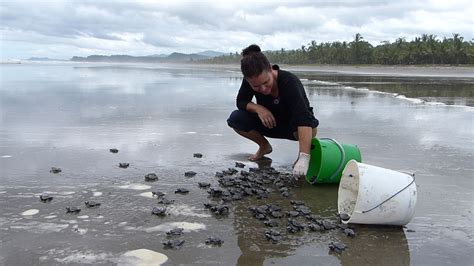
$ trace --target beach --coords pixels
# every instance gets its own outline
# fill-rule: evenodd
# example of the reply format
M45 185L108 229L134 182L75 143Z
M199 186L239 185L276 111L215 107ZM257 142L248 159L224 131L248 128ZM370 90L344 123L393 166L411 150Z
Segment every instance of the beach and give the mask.
M228 216L216 217L202 205L211 200L206 190L198 187L198 182L209 182L212 187L220 187L215 173L235 166L235 162L243 162L247 171L251 167L272 167L281 172L290 172L298 152L297 141L269 140L275 149L266 161L257 164L246 160L258 147L238 136L225 122L235 108L235 98L242 79L238 67L231 66L126 64L50 63L50 64L1 65L0 114L0 265L96 264L109 265L138 263L127 256L128 252L143 249L167 256L166 265L190 264L245 265L469 265L474 263L471 251L474 246L473 222L474 170L472 165L474 150L474 76L470 67L394 67L282 66L300 77L319 122L318 137L328 137L359 146L364 163L391 169L415 173L418 197L414 218L404 227L355 225L356 238L349 238L339 230L312 232L308 230L294 234L284 232L283 239L275 245L264 238L265 225L254 217L247 207L271 203L280 205L284 210L291 210L290 200L303 200L315 215L335 222L337 210L337 185L312 185L305 183L291 189L289 197L282 197L274 186L266 199L251 197L230 203ZM151 191L162 191L176 202L169 206L167 217L157 217L151 214L152 207L159 206ZM173 227L182 227L186 230L180 238L186 241L181 248L165 249L162 242L168 239L166 232ZM329 252L328 244L342 241L348 248L340 254ZM204 241L212 235L225 240L221 246L207 246ZM41 202L38 196L45 192L55 197L50 203ZM102 203L99 208L87 209L83 202L92 200ZM146 183L144 175L155 172L160 180ZM66 207L82 207L80 214L66 214ZM190 189L187 195L174 194L177 188ZM50 173L51 166L62 168L59 174ZM184 177L186 171L197 172L194 177ZM120 162L131 164L128 168L117 167ZM203 153L203 158L194 158L193 153ZM110 153L111 148L117 148L119 153Z

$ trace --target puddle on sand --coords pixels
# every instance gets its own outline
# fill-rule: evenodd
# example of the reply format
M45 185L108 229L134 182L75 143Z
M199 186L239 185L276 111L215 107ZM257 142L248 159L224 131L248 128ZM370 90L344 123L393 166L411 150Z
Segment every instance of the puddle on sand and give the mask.
M138 195L144 197L149 198L154 198L153 195L153 193L151 192L142 192L144 193L141 193Z
M146 232L153 232L157 231L166 232L172 229L177 228L183 228L184 232L197 231L206 229L206 225L205 225L201 223L178 222L171 222L169 223L165 223L154 227L148 228L145 229Z
M146 190L151 188L152 187L148 185L138 184L130 184L126 185L118 186L120 188L124 189L141 190Z
M32 209L25 211L21 213L21 215L26 216L31 216L36 214L40 212L39 211L38 209Z
M168 257L161 253L146 249L139 249L135 250L128 251L121 256L120 256L117 265L129 265L146 266L151 265L161 265L167 261Z
M180 205L176 206L171 206L167 209L171 213L169 214L180 216L178 215L185 216L191 216L204 218L209 217L212 215L195 212L199 210L199 209L195 207L186 205Z

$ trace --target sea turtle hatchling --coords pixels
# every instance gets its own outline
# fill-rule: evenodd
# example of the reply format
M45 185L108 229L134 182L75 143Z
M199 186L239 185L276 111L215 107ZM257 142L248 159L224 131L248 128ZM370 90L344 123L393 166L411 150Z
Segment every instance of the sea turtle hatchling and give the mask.
M166 194L162 192L158 191L152 191L151 194L152 192L152 197L155 197L159 199L164 197Z
M128 168L130 164L128 163L119 163L119 167L122 168Z
M89 208L99 207L102 204L94 201L86 201L84 202L86 207Z
M349 228L347 228L343 230L343 233L347 236L353 238L355 237L356 233L354 232L355 231Z
M145 176L145 181L147 182L151 182L158 181L158 176L154 173L150 173L146 175Z
M199 189L200 188L209 188L211 184L206 182L198 182Z
M174 200L167 199L163 197L164 198L161 198L158 202L159 204L170 205L174 203L176 201Z
M50 202L53 198L53 197L46 193L42 193L39 197L42 202Z
M340 213L336 215L343 221L348 221L350 219L350 215L349 215L346 213Z
M179 236L183 234L184 229L182 228L176 228L172 229L166 233L169 236Z
M80 208L74 207L66 207L66 213L71 214L78 214L81 210Z
M112 153L118 153L119 150L115 148L113 148L108 150Z
M341 254L339 253L343 253L341 252L346 249L346 245L342 244L344 243L335 242L337 243L331 242L329 245L330 252L331 251Z
M172 239L170 240L169 240L162 242L165 248L176 248L182 246L185 242L185 240L179 239Z
M179 188L175 190L175 195L176 193L179 194L185 194L189 193L189 190L185 188Z
M199 153L195 153L194 152L193 157L198 158L202 158L203 156L203 154Z
M282 236L280 232L279 232L275 230L271 229L269 230L265 230L265 232L264 233L267 240L272 242L274 244L278 243L279 240L281 240Z
M61 168L53 167L52 167L50 171L52 173L56 174L62 172Z
M221 246L224 242L224 241L218 238L212 237L210 237L204 242L208 245Z
M245 164L239 162L235 162L235 167L240 168L244 168L245 166Z
M229 210L229 207L225 205L220 204L215 206L214 206L209 209L216 215L224 215L228 214Z
M166 209L167 211L166 207L153 207L152 212L153 215L161 216L165 216L166 214Z
M187 177L192 177L196 175L197 173L193 171L188 171L184 173L184 176Z

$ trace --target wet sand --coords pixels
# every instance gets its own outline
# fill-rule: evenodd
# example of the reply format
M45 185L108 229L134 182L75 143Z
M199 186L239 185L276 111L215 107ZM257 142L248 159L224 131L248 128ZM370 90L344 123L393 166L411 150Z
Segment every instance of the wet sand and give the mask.
M2 66L0 148L0 209L0 264L10 265L91 264L135 264L128 255L144 255L136 250L147 249L167 256L166 264L284 265L288 264L313 265L407 265L472 264L473 230L473 178L472 157L474 152L473 107L430 104L388 93L378 92L332 81L326 76L301 73L311 103L320 122L319 136L359 145L363 162L391 169L415 172L418 195L415 218L405 227L356 226L357 237L347 238L340 230L287 234L277 245L269 242L262 236L266 227L247 210L248 206L274 202L286 210L290 209L289 199L271 192L268 199L249 198L231 204L229 216L217 219L201 203L209 201L208 194L197 186L197 182L209 182L214 186L219 186L214 172L233 167L235 161L246 163L246 169L260 166L245 160L257 147L236 135L224 122L235 106L235 97L241 78L239 72L217 69L166 67L68 64L62 65ZM304 200L313 213L334 220L337 209L337 185L312 186L304 184L291 190L290 199ZM274 151L270 156L272 166L281 171L290 171L297 154L297 142L271 139ZM162 218L151 215L151 208L158 205L156 200L148 196L157 189L176 201L169 209L169 215ZM160 242L167 240L166 231L175 226L185 227L183 248L166 250ZM341 254L329 253L328 244L334 241L344 242L349 248ZM203 243L208 236L217 236L224 240L222 247L210 247ZM40 202L38 196L47 191L55 198L49 203ZM101 202L100 208L87 209L84 205L86 199ZM159 176L159 182L144 182L144 175L153 172ZM76 215L66 214L66 206L82 207L82 212ZM190 189L187 195L174 194L177 187ZM58 174L49 173L50 167L60 167L63 171ZM196 171L197 176L189 178L184 176L184 171ZM118 167L118 162L129 162L131 167L124 169ZM203 158L193 158L195 152L203 153ZM109 148L118 148L118 154L109 153ZM415 91L417 83L410 83Z

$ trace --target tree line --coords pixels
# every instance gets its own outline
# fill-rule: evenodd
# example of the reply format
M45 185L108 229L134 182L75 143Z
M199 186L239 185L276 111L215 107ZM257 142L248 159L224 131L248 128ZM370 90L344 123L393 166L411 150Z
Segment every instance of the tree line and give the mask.
M430 34L424 34L409 41L402 37L397 39L393 42L385 41L376 46L372 45L363 38L358 32L350 43L345 41L325 42L318 43L314 40L298 49L290 50L282 49L278 51L264 51L265 54L272 63L288 64L370 64L393 65L414 65L437 64L449 64L453 65L466 64L474 64L474 44L473 40L467 41L457 33L453 33L451 37L444 37L440 40L436 35ZM237 52L205 60L203 62L220 64L229 63L240 63L241 55Z

